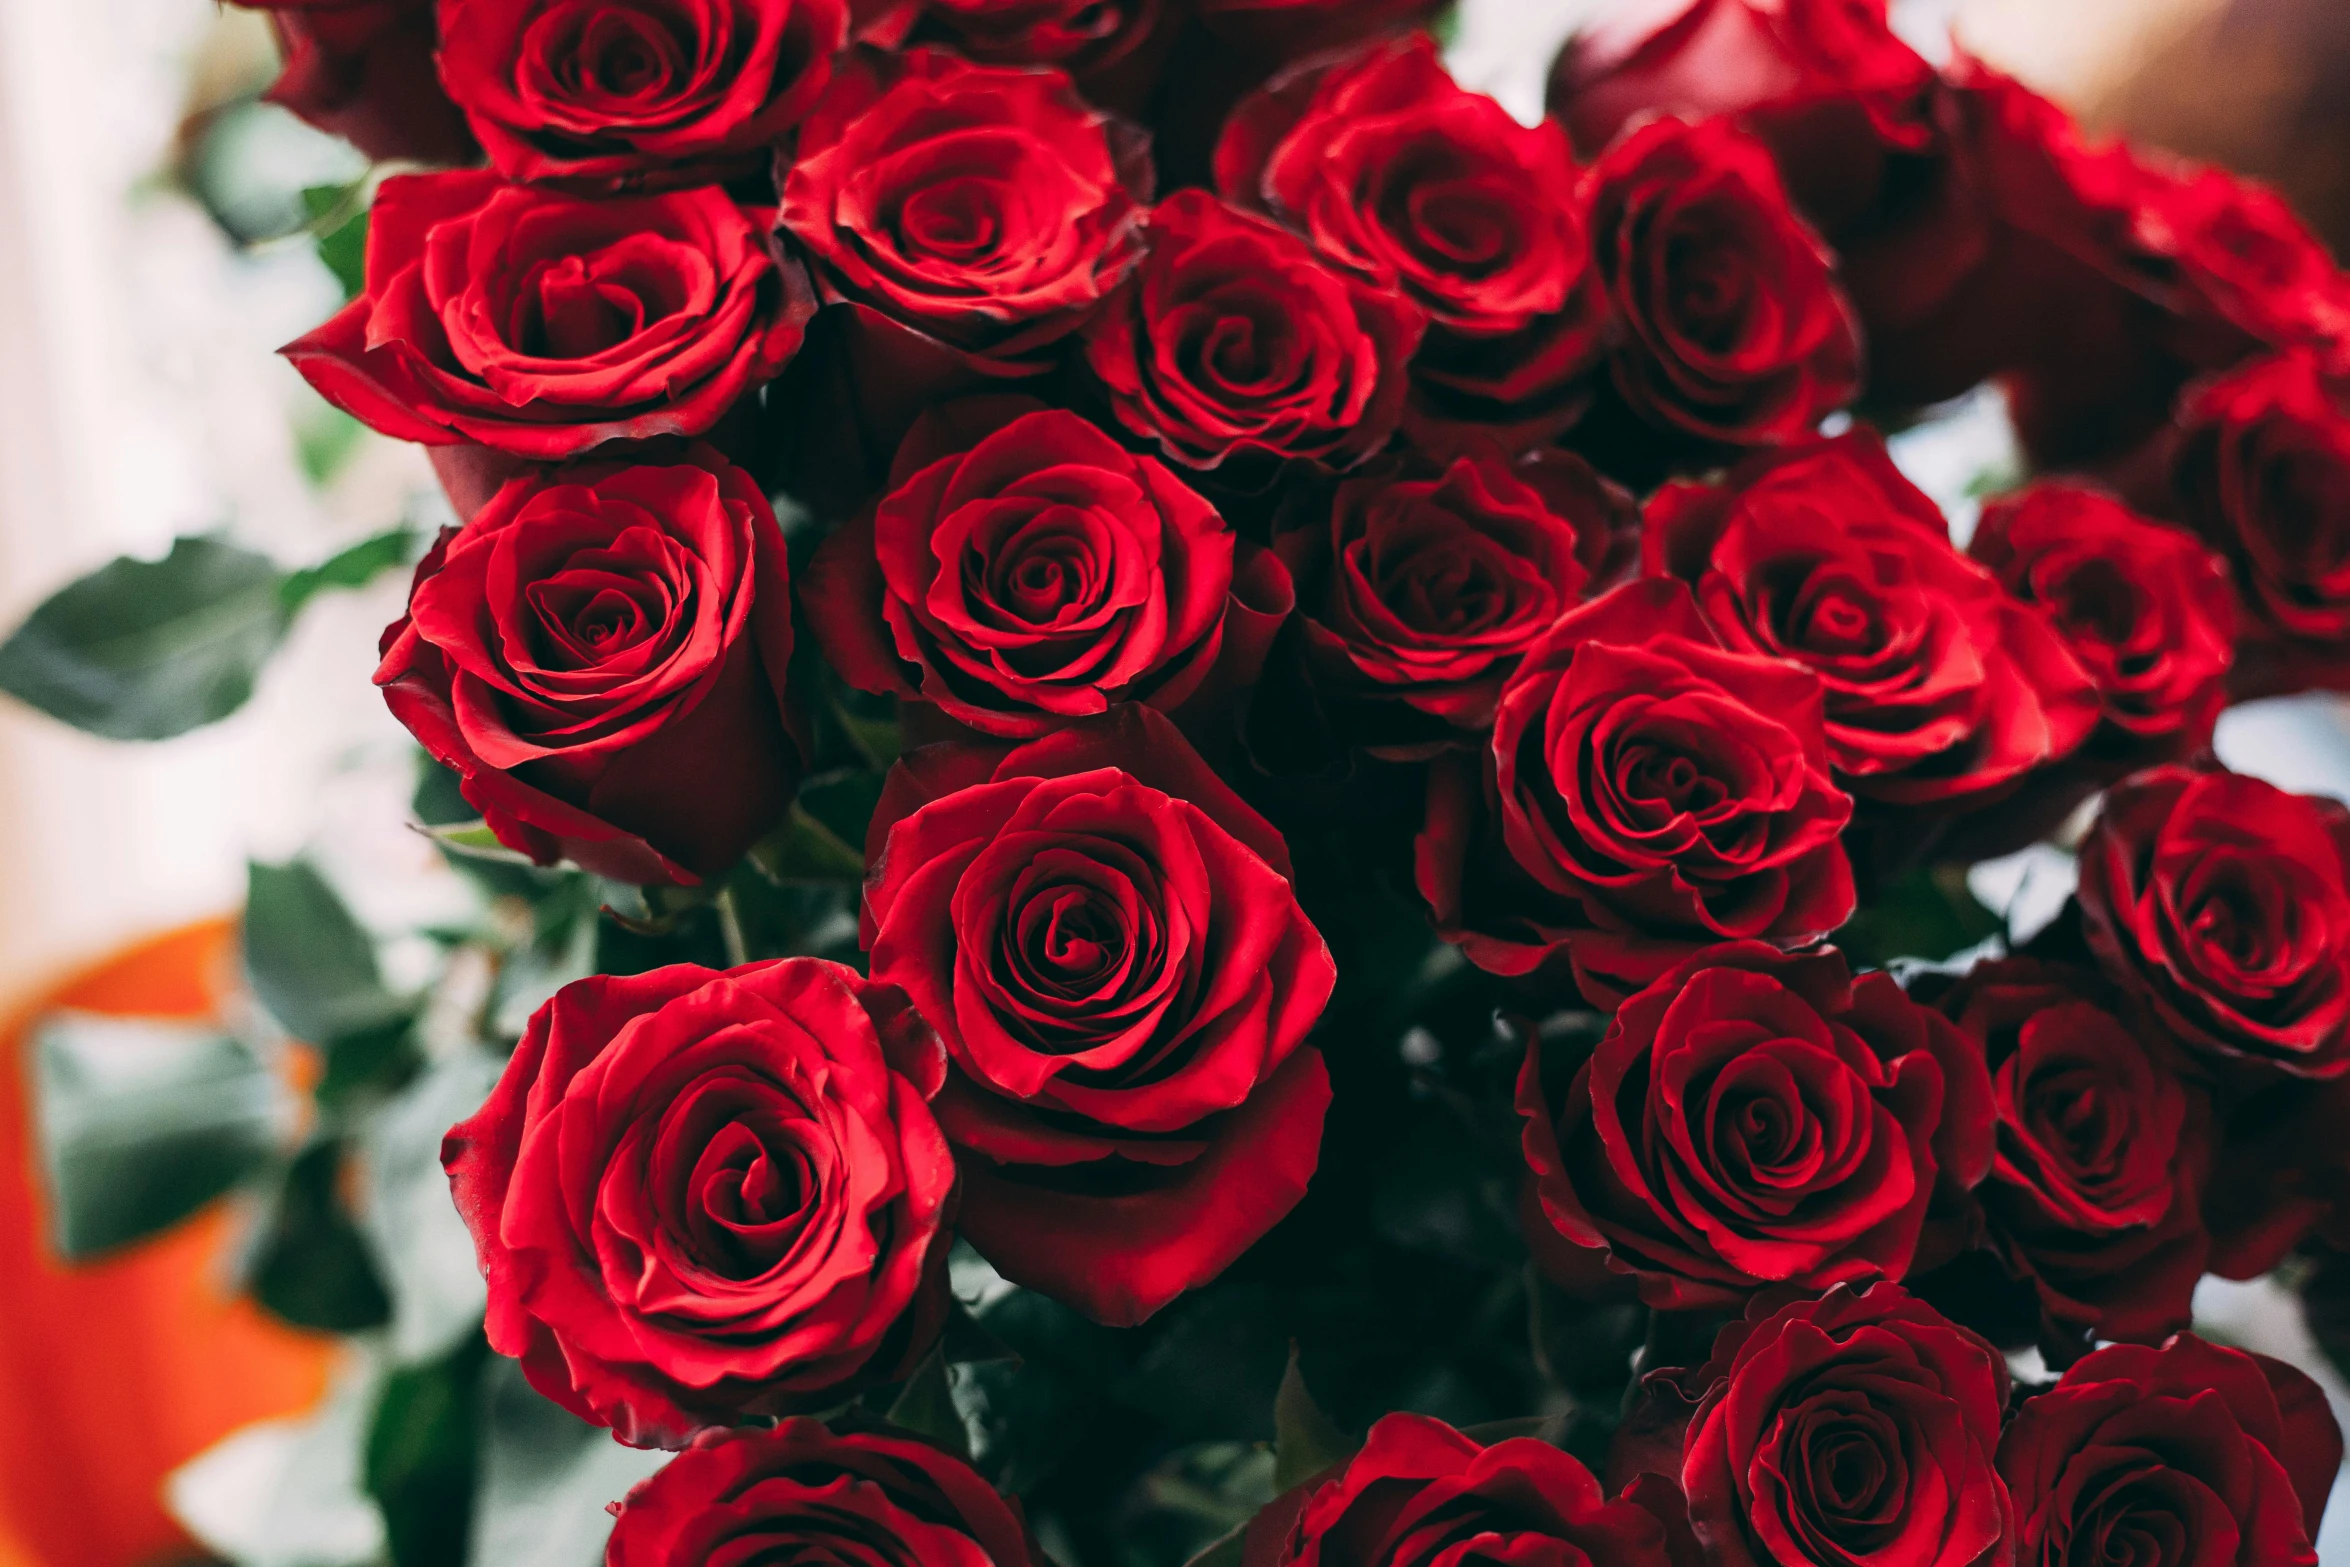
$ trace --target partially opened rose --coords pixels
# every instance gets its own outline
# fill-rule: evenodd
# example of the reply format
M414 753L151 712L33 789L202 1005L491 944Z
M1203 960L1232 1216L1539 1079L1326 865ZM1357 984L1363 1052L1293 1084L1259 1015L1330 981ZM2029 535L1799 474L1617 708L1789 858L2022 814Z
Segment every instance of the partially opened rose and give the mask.
M1324 260L1378 286L1399 291L1428 313L1431 329L1412 362L1413 394L1406 421L1416 444L1450 450L1468 433L1488 434L1513 451L1549 442L1573 424L1588 398L1581 380L1599 356L1604 315L1566 139L1555 125L1521 126L1492 98L1457 87L1425 32L1373 43L1353 56L1309 61L1246 100L1227 122L1215 156L1218 190L1235 205L1263 211L1305 236Z
M2071 754L2089 737L2100 716L2097 692L2046 614L2009 595L1989 572L1957 552L1939 509L1898 471L1876 434L1859 431L1750 456L1713 484L1670 484L1650 498L1642 539L1648 568L1690 583L1707 620L1730 648L1792 660L1818 673L1825 690L1827 733L1839 781L1854 794L1895 804L1945 808L1984 801L2014 787L2028 771Z
M1666 1567L1671 1560L1660 1520L1630 1500L1611 1500L1583 1463L1546 1441L1520 1436L1486 1445L1431 1417L1401 1412L1381 1419L1345 1466L1266 1507L1250 1522L1240 1559L1244 1567L1444 1567L1491 1562L1593 1567Z
M848 32L845 0L632 0L439 0L441 76L496 167L518 181L553 181L584 190L671 188L733 177L759 169L771 145L807 112Z
M2184 1333L2158 1350L2128 1344L2100 1350L2075 1364L2055 1387L2024 1402L2000 1442L1998 1460L2016 1509L2015 1560L2024 1567L2066 1567L2084 1560L2194 1563L2198 1567L2311 1567L2319 1560L2312 1545L2343 1455L2342 1437L2321 1391L2307 1376L2271 1358L2228 1349Z
M944 1036L953 1066L936 1110L964 1170L961 1233L1005 1276L1112 1324L1132 1325L1221 1271L1297 1204L1316 1165L1329 1085L1320 1054L1305 1043L1335 984L1330 953L1297 904L1284 840L1207 768L1168 721L1146 707L1126 706L1017 748L946 744L916 749L894 768L872 824L863 929L875 977L903 987Z
M790 1419L771 1429L703 1439L639 1485L619 1504L605 1560L608 1567L746 1567L753 1562L836 1563L843 1567L1049 1567L1049 1560L1033 1541L1018 1502L1001 1496L966 1463L913 1436L872 1432L835 1434L813 1419Z
M1689 1432L1682 1474L1693 1526L1710 1562L1725 1567L1801 1567L1824 1562L1882 1561L1912 1567L1986 1567L2016 1559L2012 1533L2026 1525L2028 1502L2013 1505L1994 1461L2010 1381L2005 1362L1993 1347L1892 1284L1879 1284L1860 1294L1844 1287L1726 1327L1697 1382L1708 1387Z
M1387 444L1401 420L1408 384L1405 368L1426 326L1422 312L1399 295L1361 282L1324 264L1301 238L1201 191L1185 190L1163 201L1150 215L1148 256L1087 330L1086 359L1122 425L1179 464L1211 470L1234 458L1314 459L1336 468L1349 467Z
M2087 938L2107 976L2147 1005L2181 1044L2216 1064L2253 1072L2329 1079L2350 1070L2350 811L2332 799L2297 795L2208 763L2150 769L2112 788L2081 851L2079 900Z
M1570 610L1531 649L1500 691L1493 736L1480 759L1441 757L1430 772L1425 822L1416 843L1416 882L1441 934L1485 970L1561 987L1568 975L1593 1004L1609 1005L1646 985L1697 949L1745 937L1793 948L1818 940L1845 920L1855 904L1851 867L1839 840L1853 802L1831 782L1818 679L1793 662L1728 651L1708 628L1684 585L1647 579Z
M636 1446L682 1447L697 1431L820 1404L862 1385L902 1377L932 1345L946 1315L945 1268L955 1168L928 1102L946 1073L944 1049L899 992L837 964L795 957L719 973L687 964L572 983L536 1012L487 1103L448 1133L441 1155L489 1283L488 1337L544 1395Z
M393 713L435 759L453 770L499 840L546 865L562 857L604 875L647 883L689 882L724 871L788 806L801 759L788 723L784 681L792 646L788 567L780 529L757 483L704 447L673 464L594 464L537 472L509 482L462 528L445 532L418 567L406 615L386 631L376 681Z
M1664 1311L1734 1306L1765 1285L1790 1284L1807 1291L1908 1274L1931 1207L1973 1187L1990 1164L1989 1087L1981 1057L1948 1021L1913 1002L1883 973L1854 978L1839 953L1789 954L1744 941L1701 952L1623 1003L1596 1051L1580 1061L1538 1041L1529 1050L1516 1095L1539 1211L1528 1218L1557 1234L1533 1233L1537 1256L1558 1260L1565 1246L1603 1249L1607 1266L1637 1278L1643 1298Z
M1215 508L1156 459L1131 453L1074 413L1016 397L953 403L924 417L899 450L887 494L871 512L836 531L821 544L803 583L802 602L829 660L853 686L927 701L958 722L992 735L1033 735L1129 699L1170 710L1194 693L1224 652L1259 661L1289 600L1277 567L1245 545L1252 568L1235 575L1235 538Z
M283 64L264 97L326 133L347 139L373 160L416 159L431 162L464 162L477 154L463 115L446 97L435 75L434 54L437 36L434 0L239 0L268 16Z
M438 446L470 441L540 462L575 456L608 440L703 435L796 352L815 303L800 272L770 258L756 220L715 187L597 202L505 182L491 172L469 170L393 177L382 184L370 213L365 291L330 320L282 350L320 395L387 436Z

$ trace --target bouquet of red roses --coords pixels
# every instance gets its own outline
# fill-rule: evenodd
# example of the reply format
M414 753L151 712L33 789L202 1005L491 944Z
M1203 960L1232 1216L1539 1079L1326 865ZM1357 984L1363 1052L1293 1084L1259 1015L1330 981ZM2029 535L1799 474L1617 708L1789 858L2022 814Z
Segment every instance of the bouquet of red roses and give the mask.
M2224 173L2085 138L2058 107L1976 61L1931 65L1889 31L1883 0L1688 0L1588 29L1558 59L1538 125L1455 83L1417 0L287 0L280 100L378 154L438 163L373 185L358 290L286 354L321 395L383 434L425 445L457 518L425 551L375 679L428 758L417 811L493 912L443 939L457 1014L302 955L348 919L307 871L257 871L247 957L270 1013L326 1055L325 1122L291 1163L368 1285L323 1326L400 1336L403 1263L334 1177L381 1117L427 1126L486 1284L452 1338L380 1372L365 1479L401 1567L482 1553L502 1437L468 1423L435 1467L375 1464L421 1385L475 1409L510 1356L539 1398L666 1461L619 1503L610 1563L1729 1567L2308 1563L2343 1441L2309 1376L2190 1332L2197 1280L2288 1272L2321 1307L2350 1274L2350 811L2226 769L2210 746L2231 701L2350 684L2350 282L2275 196ZM1887 443L1967 393L2023 455L1959 532ZM1974 901L1967 868L2032 847L2078 872L2062 913L2024 929Z

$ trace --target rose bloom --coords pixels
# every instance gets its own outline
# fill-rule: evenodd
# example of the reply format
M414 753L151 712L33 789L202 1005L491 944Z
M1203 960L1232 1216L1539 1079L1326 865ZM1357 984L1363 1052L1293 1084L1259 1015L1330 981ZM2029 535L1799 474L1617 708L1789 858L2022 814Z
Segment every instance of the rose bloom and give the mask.
M1425 32L1371 45L1354 56L1308 62L1245 101L1228 121L1215 156L1216 185L1228 202L1268 214L1304 236L1324 260L1380 288L1400 292L1427 313L1431 328L1412 363L1413 390L1405 425L1416 446L1450 451L1465 438L1487 433L1514 451L1551 442L1575 421L1588 398L1582 379L1599 354L1604 317L1567 143L1556 125L1521 126L1491 98L1456 86Z
M911 27L914 40L942 42L967 59L987 64L1055 66L1067 72L1087 100L1128 116L1143 109L1186 9L1181 0L924 0L900 13L898 32Z
M1791 207L1766 146L1724 120L1662 120L1647 123L1618 140L1583 179L1599 279L1617 325L1609 362L1613 388L1635 420L1671 449L1770 446L1803 435L1850 399L1860 383L1860 352L1854 319L1834 280L1831 256Z
M2247 1074L2326 1078L2350 1072L2350 811L2331 799L2295 795L2210 763L2152 768L2112 788L2080 853L2079 901L2085 934L2105 974L2149 1009L2190 1050Z
M694 185L757 171L773 143L805 114L828 77L831 57L848 37L845 0L692 0L680 5L625 0L439 0L441 77L497 169L517 181L556 181L588 192Z
M1993 1461L2009 1386L2008 1367L1992 1346L1890 1283L1858 1293L1844 1287L1770 1311L1762 1306L1723 1330L1697 1383L1707 1389L1688 1431L1681 1476L1695 1533L1718 1567L1871 1560L1925 1567L1982 1567L2011 1560L2010 1536L2026 1509L2012 1506Z
M1140 1322L1182 1291L1213 1278L1297 1203L1316 1164L1329 1083L1319 1054L1304 1043L1334 988L1330 952L1297 905L1283 839L1209 770L1169 722L1148 708L1129 706L1017 748L948 744L914 750L894 768L871 826L863 933L875 977L902 986L945 1036L953 1067L935 1108L964 1168L961 1232L1003 1275L1115 1326Z
M1552 450L1514 463L1493 446L1473 445L1446 465L1418 462L1348 477L1329 496L1300 501L1275 533L1274 549L1292 576L1311 679L1338 699L1361 708L1362 737L1375 748L1412 751L1490 726L1503 683L1525 652L1568 608L1624 581L1636 562L1638 510L1631 497L1572 454Z
M854 1387L904 1377L935 1340L949 1306L944 1278L955 1167L929 1104L947 1070L941 1043L896 990L819 959L791 958L718 973L689 964L573 982L536 1012L487 1102L448 1134L441 1155L489 1283L487 1334L542 1394L636 1446L680 1447L697 1431L833 1401Z
M1128 699L1172 710L1195 692L1223 654L1258 663L1289 603L1278 566L1251 544L1236 579L1234 536L1215 509L1155 458L1133 454L1073 413L1016 397L957 402L924 417L899 450L888 493L875 509L828 536L812 560L800 598L828 659L853 686L931 702L947 717L986 734L1030 736Z
M1793 663L1731 652L1714 639L1682 584L1653 580L1630 584L1568 612L1531 649L1500 691L1493 737L1479 761L1444 756L1431 768L1425 823L1416 843L1416 882L1442 936L1491 973L1550 978L1565 967L1593 1005L1609 1005L1661 975L1697 948L1744 937L1789 947L1811 943L1844 922L1855 906L1852 874L1839 838L1852 804L1830 781L1817 678Z
M2124 1018L2094 975L2025 957L1979 963L1939 1005L1981 1049L1990 1072L1996 1141L1990 1173L1976 1193L2002 1260L2034 1288L2045 1319L2073 1339L2158 1341L2192 1321L2191 1297L2210 1249L2197 1201L2210 1166L2210 1108L2204 1090L2160 1032Z
M1085 356L1121 424L1179 464L1211 470L1236 457L1316 459L1336 468L1350 467L1386 444L1401 420L1408 384L1405 368L1425 328L1424 316L1406 300L1327 267L1299 237L1200 191L1186 189L1160 204L1151 215L1147 258L1088 329Z
M2243 637L2234 687L2239 699L2313 688L2350 689L2350 660L2342 650L2350 638L2350 399L2341 380L2325 373L2315 355L2299 353L2263 358L2190 390L2179 407L2168 469L2168 499L2179 518L2225 556L2241 617Z
M964 1462L913 1436L872 1432L837 1434L804 1417L764 1430L706 1437L634 1488L618 1507L605 1559L606 1567L735 1567L754 1562L809 1562L936 1567L1050 1567L1030 1534L1018 1501L1001 1496Z
M1610 1269L1633 1276L1650 1305L1667 1311L1735 1306L1758 1287L1787 1283L1806 1290L1907 1274L1937 1195L1950 1200L1978 1182L1992 1159L1985 1113L1993 1098L1981 1059L1947 1020L1914 1003L1883 973L1854 978L1839 953L1788 954L1745 941L1698 953L1623 1003L1598 1047L1580 1062L1538 1041L1529 1051L1516 1096L1540 1214L1527 1216L1537 1254L1556 1265L1578 1261L1564 1247L1604 1248ZM1556 1268L1566 1278L1589 1276L1589 1266Z
M1436 1419L1409 1412L1383 1417L1345 1466L1276 1500L1250 1520L1240 1558L1242 1567L1445 1567L1465 1562L1588 1563L1595 1567L1669 1567L1664 1525L1632 1500L1611 1500L1583 1463L1546 1441L1520 1436L1485 1445Z
M2062 641L2097 687L2106 746L2148 759L2180 757L2206 746L2225 699L2235 620L2225 572L2217 558L2193 536L2145 517L2099 489L2061 481L2045 481L1987 502L1967 548L1970 556L1990 569L2012 595L2046 609Z
M364 294L283 352L323 397L386 436L433 445L472 442L544 462L577 455L607 440L702 435L795 353L815 304L798 272L770 259L753 219L715 187L596 202L507 183L484 170L393 177L382 184L371 211Z
M470 160L477 150L462 113L444 94L435 73L435 0L236 0L268 15L282 62L279 75L263 96L324 132L351 141L371 159L456 163Z
M598 874L645 883L688 883L723 872L788 807L800 766L783 687L792 645L787 561L778 524L756 482L704 447L674 465L590 464L513 479L464 527L445 531L417 568L406 615L386 630L376 681L395 715L437 761L459 773L464 793L502 842L545 865L564 857Z
M2014 1502L2016 1562L2045 1567L2088 1560L2193 1563L2201 1567L2291 1567L2319 1560L2312 1546L2343 1452L2342 1436L2318 1386L2276 1359L2221 1347L2183 1333L2158 1350L2128 1344L2099 1350L2074 1365L2054 1388L2025 1401L1999 1443L1998 1464Z
M2033 769L2067 756L2088 738L2099 719L2098 694L2045 611L2025 605L1952 545L1940 510L1900 474L1874 433L1858 431L1749 457L1713 485L1671 484L1651 498L1643 521L1646 569L1689 581L1709 623L1729 648L1793 660L1818 673L1826 695L1827 734L1839 781L1853 793L1893 804L1950 808L1996 797Z

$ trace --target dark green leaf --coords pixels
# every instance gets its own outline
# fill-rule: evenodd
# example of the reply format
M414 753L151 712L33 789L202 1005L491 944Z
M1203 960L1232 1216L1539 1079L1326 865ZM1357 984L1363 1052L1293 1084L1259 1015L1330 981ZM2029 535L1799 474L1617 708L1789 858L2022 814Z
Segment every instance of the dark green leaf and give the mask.
M141 1020L58 1012L42 1020L34 1035L37 1126L53 1244L67 1259L84 1259L167 1229L264 1166L272 1156L285 1121L285 1095L276 1077L244 1042L216 1032Z
M334 275L341 286L346 300L355 298L365 290L365 256L369 225L369 216L363 209L335 226L317 234L316 242L320 259Z
M211 537L180 538L161 562L122 557L50 596L0 648L0 689L74 727L109 738L151 740L170 738L227 716L248 701L259 672L284 633L289 616L280 596L281 574L266 557Z
M483 1418L470 1562L486 1567L601 1567L613 1521L605 1508L661 1466L669 1454L630 1448L613 1440L609 1432L579 1419L530 1388L516 1362L495 1356L487 1364L482 1386Z
M1240 1567L1244 1559L1243 1548L1247 1527L1244 1523L1189 1560L1185 1567Z
M1878 968L1904 957L1938 961L2004 932L2004 921L1973 898L1963 866L1947 865L1924 868L1886 886L1835 935L1836 944L1861 964Z
M362 588L383 573L407 565L415 555L417 537L412 529L401 527L371 536L340 551L315 566L300 569L285 575L280 597L289 613L297 610L319 591Z
M332 1054L340 1042L378 1035L406 1020L413 1004L392 994L383 986L372 941L317 870L304 860L280 866L251 862L243 934L246 968L257 998L287 1032Z
M810 779L802 787L798 799L799 807L832 835L842 845L858 853L860 865L867 832L886 779L882 772L847 772Z
M316 488L329 484L361 447L364 428L354 417L320 401L292 420L296 456L306 478Z
M367 1242L341 1202L342 1146L323 1138L302 1151L289 1165L245 1263L246 1289L261 1306L292 1326L349 1334L381 1326L391 1319L391 1302Z
M382 1383L367 1433L363 1466L363 1484L383 1512L392 1567L457 1567L467 1561L476 1487L481 1386L490 1352L477 1331L443 1359L391 1371Z
M899 722L894 716L887 718L866 717L843 711L841 715L843 725L857 748L875 769L885 769L897 760L903 748Z
M468 823L425 827L424 832L449 853L464 858L518 866L528 866L534 864L528 856L505 846L485 823L477 820Z
M750 850L751 863L763 874L776 883L861 883L865 870L862 850L847 842L797 802L783 824Z
M1308 1389L1301 1372L1297 1349L1293 1344L1287 1368L1275 1400L1275 1464L1274 1487L1277 1494L1285 1491L1346 1460L1358 1447L1319 1406Z
M952 1395L952 1373L941 1350L935 1349L925 1357L892 1404L887 1418L894 1424L926 1437L958 1456L970 1458L969 1434Z
M988 1329L958 1301L950 1303L950 1311L941 1336L940 1346L943 1359L951 1365L969 1364L1018 1363L1019 1357L1016 1352Z

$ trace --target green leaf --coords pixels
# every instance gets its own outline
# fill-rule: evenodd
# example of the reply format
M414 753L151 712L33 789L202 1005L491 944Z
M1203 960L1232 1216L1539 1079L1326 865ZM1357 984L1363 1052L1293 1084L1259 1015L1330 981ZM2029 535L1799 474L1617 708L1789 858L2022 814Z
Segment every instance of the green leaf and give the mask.
M797 805L844 847L856 852L861 866L863 845L887 778L879 771L857 771L832 774L810 779L801 786Z
M897 760L902 750L902 738L899 720L894 716L886 718L870 718L844 711L840 713L841 721L852 742L875 769L885 769Z
M213 1030L63 1011L41 1020L33 1035L39 1151L49 1197L51 1241L67 1260L82 1260L157 1233L185 1218L269 1163L284 1128L288 1107L282 1084L244 1042Z
M940 1353L945 1362L952 1365L1010 1363L1016 1366L1019 1360L1017 1352L983 1325L958 1299L950 1303L950 1310L940 1339Z
M607 1430L586 1423L531 1389L516 1362L493 1356L486 1368L482 1389L483 1419L470 1560L485 1567L602 1567L613 1521L606 1508L669 1460L668 1453L635 1449L614 1441Z
M528 856L505 846L484 822L475 821L459 825L423 826L419 829L450 853L464 858L507 865L530 866L535 863Z
M413 1012L413 1003L391 994L382 983L373 942L318 871L305 860L278 866L250 862L243 939L246 968L257 998L291 1035L327 1051L330 1058L341 1041L357 1041L403 1023Z
M279 593L289 615L321 591L358 589L367 585L383 573L406 566L415 556L418 537L415 531L404 526L379 533L343 549L317 565L286 574Z
M308 482L315 488L328 485L361 447L364 427L350 415L321 401L303 411L292 420L296 457Z
M266 557L211 537L180 538L160 562L123 557L65 587L44 602L0 648L0 689L71 726L111 739L167 739L226 717L248 701L259 673L289 623L278 570Z
M1275 1463L1274 1486L1277 1495L1348 1459L1360 1444L1350 1439L1313 1399L1302 1375L1297 1347L1293 1342L1288 1364L1275 1400Z
M476 1488L482 1380L490 1356L478 1330L442 1359L391 1371L383 1380L367 1433L362 1467L363 1484L383 1512L392 1567L450 1567L467 1561Z
M1243 1549L1247 1527L1244 1522L1190 1559L1185 1567L1240 1567L1244 1560Z
M320 258L337 279L347 301L364 291L364 262L369 219L366 204L366 180L347 185L306 187L301 193Z
M319 1139L290 1161L273 1203L245 1260L245 1287L259 1305L293 1326L344 1335L382 1326L391 1319L391 1301L368 1244L340 1200L343 1146L333 1139Z
M776 883L856 883L864 880L864 855L796 801L785 822L749 851L751 862L761 873Z
M1886 886L1835 935L1835 943L1858 963L1880 968L1902 957L1939 961L2006 931L2003 919L1976 901L1967 884L1965 866L1943 865L1924 868Z
M966 1461L971 1457L968 1430L952 1396L952 1375L942 1349L935 1349L924 1358L893 1403L887 1417L894 1424L928 1438Z

